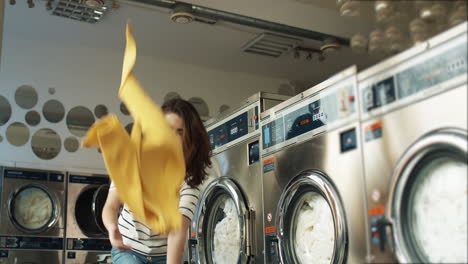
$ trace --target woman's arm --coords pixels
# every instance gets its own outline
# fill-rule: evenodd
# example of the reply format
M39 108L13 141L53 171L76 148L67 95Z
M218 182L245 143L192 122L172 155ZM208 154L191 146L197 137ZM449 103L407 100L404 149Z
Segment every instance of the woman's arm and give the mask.
M183 220L182 221L182 226L180 230L170 233L168 237L167 263L168 264L181 264L182 256L184 251L184 247L187 241L187 232L190 225L190 220L186 217L182 216Z
M108 231L109 235L109 239L113 247L122 250L130 250L130 247L123 244L122 236L118 228L118 215L120 207L122 204L116 191L114 190L110 190L107 197L106 202L104 206L102 214L102 218L104 225Z

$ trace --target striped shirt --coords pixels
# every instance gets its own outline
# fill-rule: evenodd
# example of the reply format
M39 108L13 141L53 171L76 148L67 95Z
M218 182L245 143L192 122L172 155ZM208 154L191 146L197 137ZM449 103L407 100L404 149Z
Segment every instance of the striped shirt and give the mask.
M119 216L118 221L119 230L122 235L124 244L130 246L133 251L148 256L161 256L167 254L167 236L162 235L152 232L148 226L136 220L135 219L132 213L125 204ZM190 187L185 181L180 191L179 212L190 220L191 220L193 216L200 194L200 189L197 187ZM115 187L112 183L109 191L114 191Z

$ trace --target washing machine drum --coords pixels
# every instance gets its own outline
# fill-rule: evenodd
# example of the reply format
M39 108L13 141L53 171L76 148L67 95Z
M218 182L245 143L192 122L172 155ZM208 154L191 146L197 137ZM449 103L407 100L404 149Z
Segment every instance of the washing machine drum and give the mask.
M246 263L252 254L248 250L252 234L251 230L253 219L250 218L246 199L239 187L233 180L226 177L220 177L207 186L200 200L199 207L195 215L194 220L199 231L198 236L199 250L198 255L201 263Z
M467 177L468 173L467 158L467 135L466 131L451 129L443 129L428 134L420 139L406 151L396 168L389 194L390 201L388 218L392 219L396 254L400 262L441 263L467 263L468 231L467 206L468 202L467 191Z
M278 205L278 209L276 215L276 225L279 248L279 255L283 263L303 263L332 264L345 263L347 251L347 229L345 216L342 202L339 195L330 179L323 172L312 170L302 172L302 173L292 179L283 192Z
M21 186L12 193L9 200L8 211L11 221L16 228L26 233L37 233L42 232L49 228L57 221L59 214L59 206L56 196L50 193L46 187L38 184L28 184Z
M99 237L106 236L107 231L102 221L102 212L108 193L109 189L109 185L105 184L98 187L96 186L84 189L77 198L75 206L75 216L76 222L81 231L87 236L92 237Z

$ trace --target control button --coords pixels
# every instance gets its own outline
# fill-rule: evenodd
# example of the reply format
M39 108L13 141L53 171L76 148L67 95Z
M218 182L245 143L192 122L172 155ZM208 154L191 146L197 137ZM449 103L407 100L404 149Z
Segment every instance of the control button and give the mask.
M70 259L75 259L76 257L76 253L74 252L68 252L67 254L67 258Z
M355 97L353 96L349 96L348 99L349 102L354 102L355 101Z
M255 121L258 120L258 116L256 115L254 115L253 118Z

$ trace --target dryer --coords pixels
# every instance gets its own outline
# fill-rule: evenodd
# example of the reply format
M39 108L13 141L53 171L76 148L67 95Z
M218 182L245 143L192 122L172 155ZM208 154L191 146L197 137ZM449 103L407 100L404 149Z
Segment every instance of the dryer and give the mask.
M106 263L110 256L111 245L107 235L107 231L102 221L102 210L108 195L110 181L108 176L104 175L85 173L77 173L69 172L67 175L67 187L68 191L67 202L67 216L65 250L65 263L73 264L94 263Z
M261 126L262 132L261 149L264 195L264 209L265 263L273 263L360 264L365 262L368 250L365 199L364 176L363 172L356 83L356 67L351 67L339 73L322 83L261 114Z
M261 215L262 209L262 185L259 158L259 116L260 112L287 99L289 97L274 94L258 93L245 100L240 107L215 119L209 120L206 125L213 150L213 166L210 171L215 179L205 189L200 199L192 222L189 242L191 263L263 263L264 259L262 230L263 226Z
M0 217L0 263L47 263L56 264L63 263L63 249L65 198L65 173L60 171L52 171L4 167L1 170L0 189L0 202L1 206Z
M403 263L468 263L467 252L467 110L467 25L466 22L425 42L387 60L359 74L359 89L363 99L361 111L364 158L369 212L369 221L371 225L371 260L376 263L398 262Z

